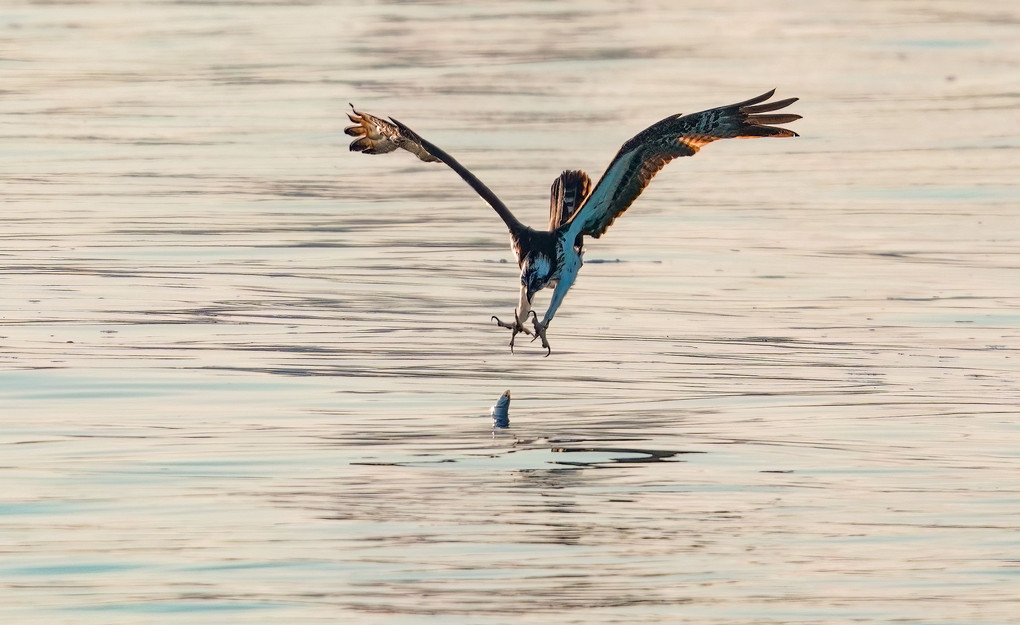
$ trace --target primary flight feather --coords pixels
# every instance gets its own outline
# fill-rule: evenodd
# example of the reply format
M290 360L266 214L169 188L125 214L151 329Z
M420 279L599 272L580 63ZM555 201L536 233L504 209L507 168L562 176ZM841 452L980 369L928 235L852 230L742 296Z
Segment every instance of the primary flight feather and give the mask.
M658 171L675 158L694 155L703 146L720 138L795 137L796 132L777 126L800 119L799 115L773 112L791 105L797 98L767 102L775 94L773 90L749 100L688 115L672 115L652 125L624 143L595 187L583 171L564 171L551 186L549 230L536 230L521 223L497 196L474 175L448 154L393 118L384 119L353 109L348 115L353 124L344 131L354 137L349 150L369 154L381 154L404 149L426 162L443 162L459 174L499 215L509 230L513 249L521 271L520 299L511 323L492 316L498 325L511 330L510 349L519 332L540 338L548 356L551 351L545 332L582 265L582 242L584 236L601 237L614 220L630 207ZM535 293L549 285L556 285L549 306L541 322L531 307ZM530 313L534 322L531 330L524 326Z

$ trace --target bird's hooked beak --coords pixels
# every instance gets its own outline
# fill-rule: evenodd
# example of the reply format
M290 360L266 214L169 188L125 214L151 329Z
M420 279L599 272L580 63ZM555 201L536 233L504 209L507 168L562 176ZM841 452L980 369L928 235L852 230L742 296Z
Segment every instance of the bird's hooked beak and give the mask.
M527 300L529 305L532 304L534 295L536 291L532 287L528 286L526 290L526 294Z

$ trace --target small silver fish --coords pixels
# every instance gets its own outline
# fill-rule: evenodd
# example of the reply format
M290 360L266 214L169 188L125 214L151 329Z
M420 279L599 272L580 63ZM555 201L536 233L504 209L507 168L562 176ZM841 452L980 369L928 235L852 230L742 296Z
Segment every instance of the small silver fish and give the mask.
M509 414L508 414L511 397L510 390L506 390L491 408L490 413L493 419L493 428L509 428Z

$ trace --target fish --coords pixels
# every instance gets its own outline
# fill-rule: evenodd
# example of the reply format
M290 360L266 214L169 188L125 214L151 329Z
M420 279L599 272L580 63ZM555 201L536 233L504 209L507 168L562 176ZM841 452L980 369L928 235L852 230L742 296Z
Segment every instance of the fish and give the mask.
M491 408L490 413L493 419L493 428L509 428L509 408L511 397L510 390L506 390Z

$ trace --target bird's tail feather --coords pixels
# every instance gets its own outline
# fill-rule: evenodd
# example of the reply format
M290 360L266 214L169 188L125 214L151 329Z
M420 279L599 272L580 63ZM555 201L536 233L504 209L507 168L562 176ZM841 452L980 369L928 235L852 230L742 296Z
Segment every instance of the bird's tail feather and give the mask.
M590 193L592 186L591 180L586 172L578 170L569 170L562 172L554 182L551 189L551 197L549 229L554 230L564 223L568 222L573 215Z

